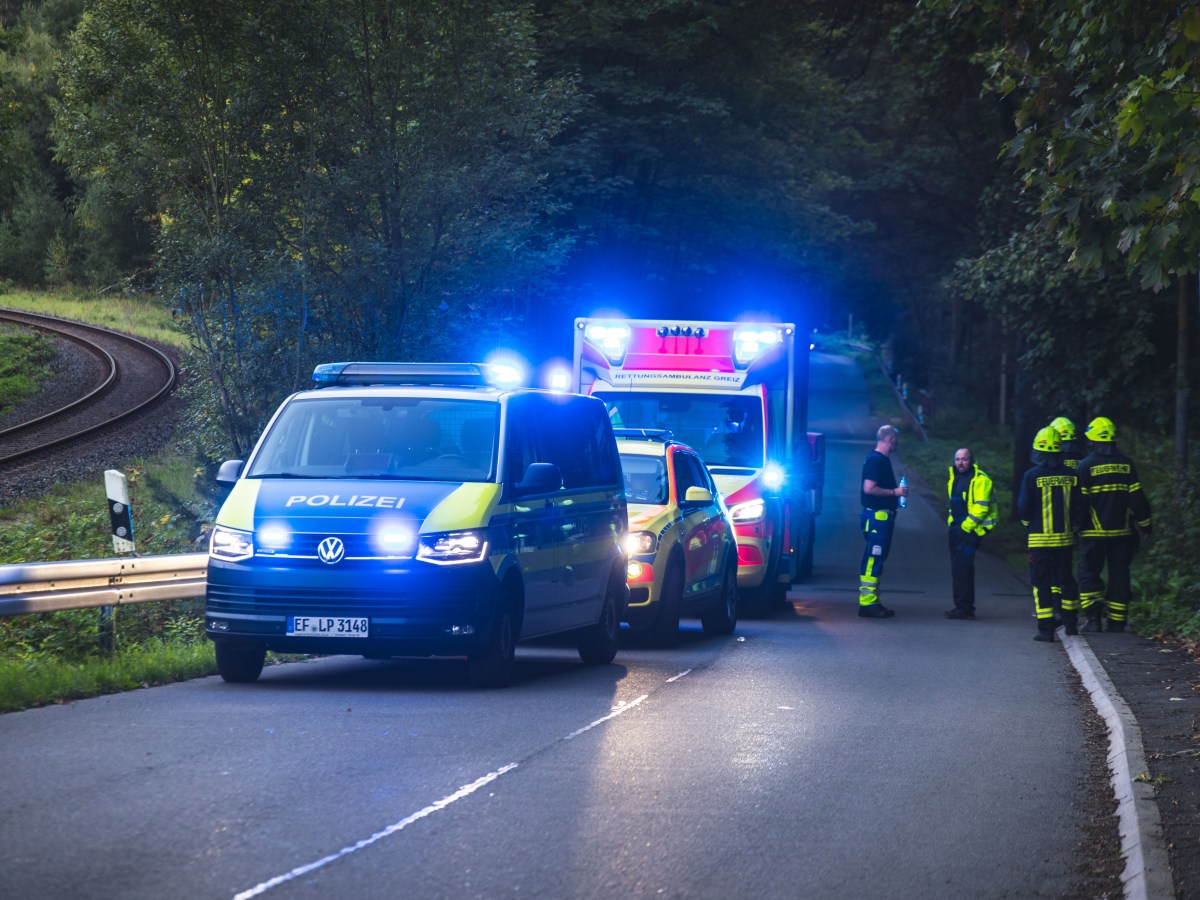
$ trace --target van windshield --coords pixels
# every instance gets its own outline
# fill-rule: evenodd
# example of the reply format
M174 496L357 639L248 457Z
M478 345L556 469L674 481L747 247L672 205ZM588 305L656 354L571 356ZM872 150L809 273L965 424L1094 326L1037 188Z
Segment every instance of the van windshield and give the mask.
M666 429L675 439L692 446L708 466L763 468L765 449L762 400L759 396L747 395L622 391L597 391L593 394L607 405L614 428Z
M400 397L349 397L330 394L296 398L285 406L262 439L246 475L251 478L277 477L454 481L491 481L494 474L499 414L498 403L470 400Z

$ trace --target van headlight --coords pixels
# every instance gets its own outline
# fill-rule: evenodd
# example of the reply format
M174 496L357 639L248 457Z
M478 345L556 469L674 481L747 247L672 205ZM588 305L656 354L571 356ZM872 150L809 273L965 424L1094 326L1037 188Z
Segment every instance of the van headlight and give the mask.
M250 558L254 555L254 542L252 533L218 525L213 528L210 541L210 555L215 558L227 561L238 561Z
M765 503L761 498L744 503L738 504L730 508L729 513L732 520L736 523L746 523L761 520L765 512Z
M420 536L417 558L429 562L442 565L472 563L481 561L486 558L488 550L487 533L483 530L434 533Z

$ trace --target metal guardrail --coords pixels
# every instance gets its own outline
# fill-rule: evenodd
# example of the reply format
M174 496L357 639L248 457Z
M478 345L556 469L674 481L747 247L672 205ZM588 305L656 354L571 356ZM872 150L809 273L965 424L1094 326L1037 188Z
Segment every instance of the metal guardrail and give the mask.
M0 566L0 616L49 612L155 601L199 598L205 595L208 553L193 553L153 556L5 565Z

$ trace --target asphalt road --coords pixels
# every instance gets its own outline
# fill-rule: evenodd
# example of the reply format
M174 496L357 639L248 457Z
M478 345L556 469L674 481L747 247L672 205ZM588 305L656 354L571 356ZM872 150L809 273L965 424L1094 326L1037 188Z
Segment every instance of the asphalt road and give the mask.
M1032 642L1031 602L1022 583L990 556L980 558L977 622L947 622L949 575L941 513L917 497L901 517L882 589L897 618L879 621L856 618L858 477L878 423L866 418L866 388L851 362L816 356L811 424L828 432L827 484L814 578L793 592L794 610L740 624L733 638L706 639L695 621L674 652L625 645L611 667L583 668L570 645L520 647L515 684L504 691L473 691L457 661L328 659L268 668L257 685L233 686L213 678L0 716L0 897L609 897L1027 898L1072 896L1079 880L1073 857L1088 819L1077 769L1083 752L1085 711L1060 648Z

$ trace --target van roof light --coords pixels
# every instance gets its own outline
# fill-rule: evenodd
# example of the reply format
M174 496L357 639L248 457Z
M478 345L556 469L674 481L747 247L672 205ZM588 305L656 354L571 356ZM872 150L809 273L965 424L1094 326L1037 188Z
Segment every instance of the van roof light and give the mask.
M625 439L639 439L666 443L674 440L673 433L668 429L623 428L613 428L614 438Z
M473 363L409 363L387 362L337 362L317 365L313 372L313 381L320 387L339 385L433 385L456 386L488 386L490 382L484 365Z

